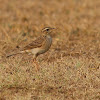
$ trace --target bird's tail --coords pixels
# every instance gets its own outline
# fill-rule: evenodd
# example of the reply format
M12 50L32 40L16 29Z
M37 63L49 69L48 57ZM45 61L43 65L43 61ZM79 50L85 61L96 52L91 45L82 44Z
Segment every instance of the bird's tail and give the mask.
M19 54L23 53L21 52L15 52L17 53L10 54L6 56L6 58Z

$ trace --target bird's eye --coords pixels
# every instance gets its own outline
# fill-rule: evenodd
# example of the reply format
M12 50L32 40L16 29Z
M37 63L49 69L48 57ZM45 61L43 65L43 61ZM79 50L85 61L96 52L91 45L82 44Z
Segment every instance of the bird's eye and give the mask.
M46 30L49 31L49 29Z

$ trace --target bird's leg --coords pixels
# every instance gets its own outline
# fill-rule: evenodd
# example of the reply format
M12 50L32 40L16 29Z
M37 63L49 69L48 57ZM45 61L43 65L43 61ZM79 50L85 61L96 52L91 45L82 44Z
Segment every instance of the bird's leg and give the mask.
M36 65L35 66L37 71L39 71L39 69L40 69L38 64L36 60L36 58L34 58L33 61Z

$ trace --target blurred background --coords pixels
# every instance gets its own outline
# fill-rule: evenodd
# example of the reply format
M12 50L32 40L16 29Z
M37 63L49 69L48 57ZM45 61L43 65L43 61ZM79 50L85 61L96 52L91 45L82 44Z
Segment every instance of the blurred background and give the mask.
M99 15L100 5L99 6L100 1L98 0L97 1L91 0L48 0L50 1L44 0L26 0L28 1L20 0L0 0L0 26L7 32L8 36L12 38L12 40L19 37L19 34L24 36L27 35L28 37L32 37L34 35L38 35L38 34L43 27L48 26L57 27L59 30L58 34L62 34L61 35L59 38L67 38L70 32L71 33L82 34L80 35L91 33L97 33L99 30L100 23L99 21L100 13ZM0 40L4 39L4 36L0 36ZM5 34L3 33L5 32L0 32L1 34ZM0 30L1 31L2 31L2 29ZM79 32L80 31L82 32Z

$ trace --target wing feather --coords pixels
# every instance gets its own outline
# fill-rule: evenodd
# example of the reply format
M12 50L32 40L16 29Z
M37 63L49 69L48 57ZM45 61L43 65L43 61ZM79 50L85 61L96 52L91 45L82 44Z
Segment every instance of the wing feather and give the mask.
M31 43L26 46L22 49L22 51L25 50L30 50L31 49L40 47L44 44L45 40L45 36L40 36L42 37L39 37Z

